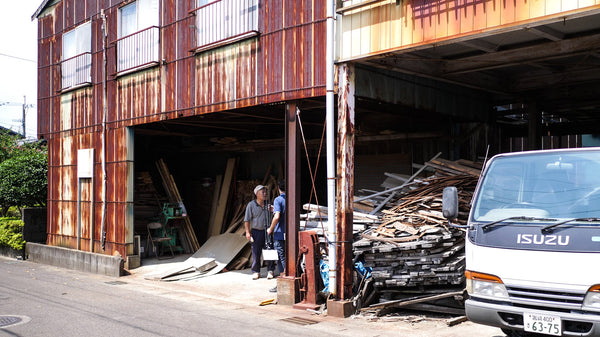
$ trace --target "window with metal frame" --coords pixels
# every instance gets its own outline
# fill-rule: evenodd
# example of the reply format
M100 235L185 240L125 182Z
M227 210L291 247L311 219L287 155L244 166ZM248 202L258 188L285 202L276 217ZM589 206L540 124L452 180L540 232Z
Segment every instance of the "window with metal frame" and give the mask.
M118 30L117 51L117 71L121 72L159 63L159 0L138 0L120 8L118 14Z
M62 49L61 76L61 86L62 90L86 84L91 83L91 24L89 21L78 26L74 29L63 34L62 39Z
M197 0L196 17L197 39L197 50L203 50L216 47L227 44L259 34L258 23L259 0Z

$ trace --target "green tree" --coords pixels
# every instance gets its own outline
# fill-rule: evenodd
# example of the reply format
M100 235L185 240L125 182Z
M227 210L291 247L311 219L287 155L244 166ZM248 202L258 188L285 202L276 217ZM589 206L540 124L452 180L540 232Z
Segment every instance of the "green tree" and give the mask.
M48 170L47 153L45 149L37 149L33 147L19 147L12 152L14 156L7 159L0 163L0 204L2 207L2 213L6 213L8 207L13 206L20 208L26 206L45 206L47 197L47 174Z
M0 163L7 159L13 156L17 152L21 150L19 144L19 137L15 135L11 135L8 130L0 129Z

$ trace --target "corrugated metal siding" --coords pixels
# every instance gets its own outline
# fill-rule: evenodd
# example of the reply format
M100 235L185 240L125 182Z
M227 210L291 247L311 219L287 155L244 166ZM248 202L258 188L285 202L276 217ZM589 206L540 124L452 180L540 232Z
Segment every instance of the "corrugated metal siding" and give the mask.
M554 16L570 11L574 12L595 9L600 5L600 0L535 0L516 0L512 1L498 0L475 1L469 0L404 0L397 6L395 1L383 0L375 4L344 12L338 23L341 39L338 59L345 60L392 50L432 43L498 29L504 29L529 23L533 20ZM361 3L357 1L344 1L346 6Z
M160 104L160 75L160 71L157 67L124 76L117 79L117 93L112 92L110 96L112 102L114 98L118 102L116 112L110 115L109 121L115 121L111 127L121 128L131 125L135 120L137 124L141 122L151 122L159 120Z
M51 62L52 52L52 43L53 27L54 23L53 16L47 16L40 19L38 23L38 86L38 99L37 103L38 107L38 134L43 135L49 133L51 101L53 93L51 84L52 68Z
M325 0L260 0L259 19L260 34L256 37L195 54L195 17L189 13L195 6L193 0L162 0L161 65L125 75L116 74L116 51L118 8L124 1L64 0L56 5L53 14L39 19L39 57L38 126L40 135L49 141L48 244L75 248L77 243L77 190L76 159L77 149L95 148L93 195L90 181L84 185L82 211L82 249L89 249L89 223L94 222L94 251L100 251L102 194L101 141L103 110L103 65L100 8L104 6L108 26L106 75L108 124L107 151L107 187L106 255L118 251L124 256L132 251L133 231L133 167L131 131L126 127L152 122L236 108L315 96L325 96ZM59 68L62 52L62 33L92 17L92 85L62 93L58 92L61 83ZM90 213L87 206L94 199L94 212Z

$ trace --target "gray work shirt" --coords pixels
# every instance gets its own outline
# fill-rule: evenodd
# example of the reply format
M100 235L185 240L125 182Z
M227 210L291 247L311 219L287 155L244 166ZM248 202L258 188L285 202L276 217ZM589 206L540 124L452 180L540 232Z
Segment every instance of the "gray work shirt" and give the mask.
M255 229L262 230L266 229L266 223L268 220L268 211L259 205L256 200L252 200L247 206L245 214L244 221L250 222L251 229Z

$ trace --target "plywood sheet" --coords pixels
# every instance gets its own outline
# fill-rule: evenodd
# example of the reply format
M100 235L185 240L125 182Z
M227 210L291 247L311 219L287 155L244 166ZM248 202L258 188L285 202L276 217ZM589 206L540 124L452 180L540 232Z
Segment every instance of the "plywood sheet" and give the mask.
M201 248L185 261L176 266L165 271L153 274L145 275L144 278L154 280L164 280L173 281L175 276L179 276L178 280L184 277L202 277L216 274L223 270L238 254L249 242L244 235L229 233L225 233L220 235L210 237ZM214 265L211 269L210 265Z

